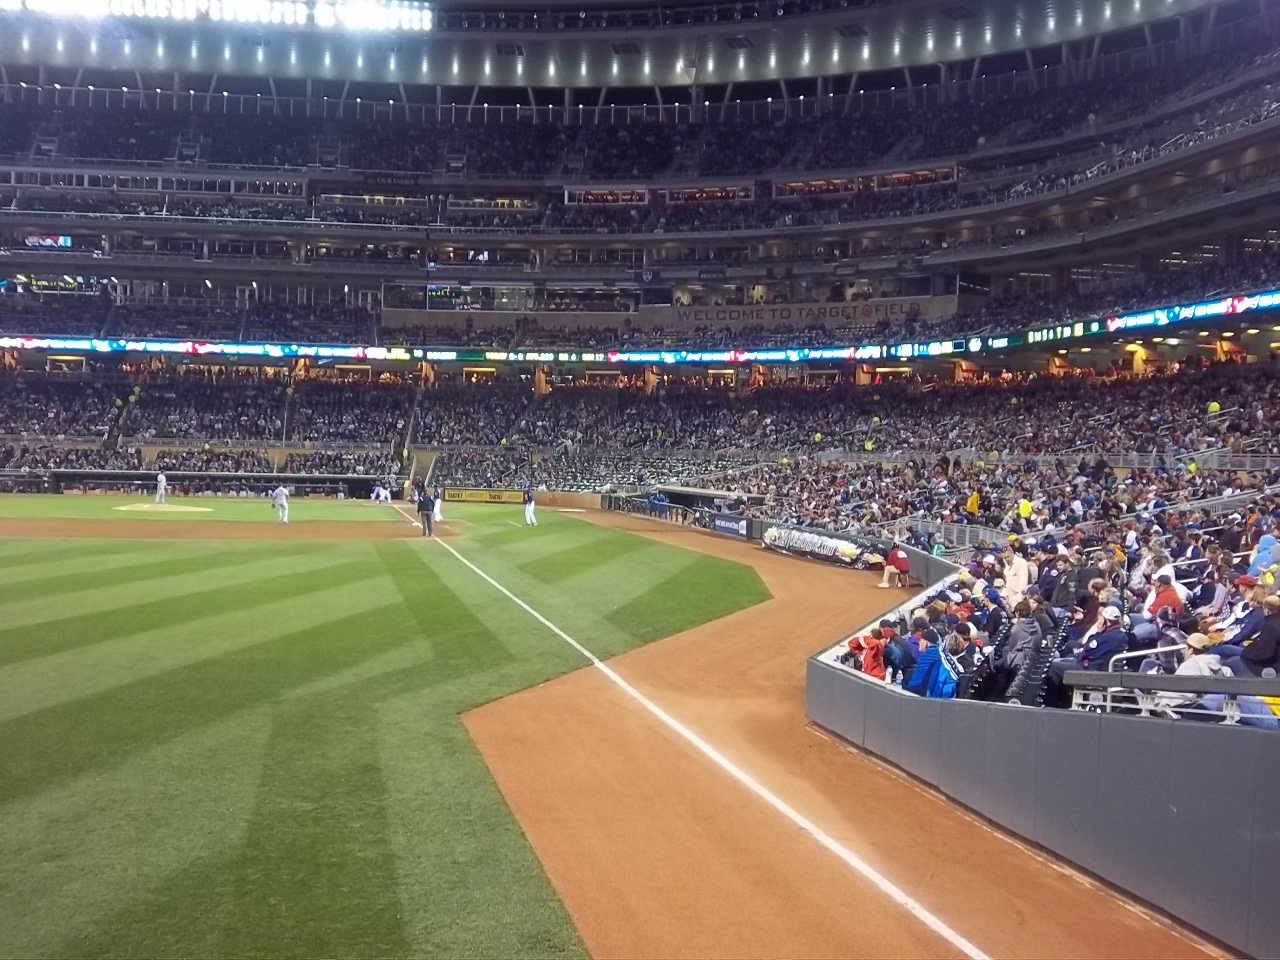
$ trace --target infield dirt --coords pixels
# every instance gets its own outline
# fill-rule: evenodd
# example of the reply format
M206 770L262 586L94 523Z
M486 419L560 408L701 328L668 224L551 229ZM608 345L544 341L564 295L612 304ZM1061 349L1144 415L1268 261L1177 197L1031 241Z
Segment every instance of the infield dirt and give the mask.
M596 670L589 668L469 712L463 719L594 957L950 957L958 950L688 745ZM625 515L592 513L588 520L750 565L757 570L775 599L611 660L618 673L800 814L808 818L992 957L1172 958L1219 955L1189 935L1135 907L1112 892L998 833L969 814L871 759L815 731L806 723L803 705L804 663L814 651L876 616L895 595L874 589L874 576L771 554L748 544Z

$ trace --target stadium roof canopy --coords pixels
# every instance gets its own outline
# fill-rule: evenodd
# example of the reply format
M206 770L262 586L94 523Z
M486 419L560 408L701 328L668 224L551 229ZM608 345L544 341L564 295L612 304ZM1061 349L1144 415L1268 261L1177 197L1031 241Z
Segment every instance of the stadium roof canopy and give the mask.
M1078 45L1076 60L1103 49L1107 37L1144 30L1150 42L1208 28L1221 5L1195 0L795 0L649 5L640 0L591 0L590 5L550 6L530 0L460 0L444 8L407 0L0 0L0 63L11 70L39 67L67 83L71 71L179 76L262 78L465 88L554 89L689 88L833 77L928 67L941 79L949 76L938 64L963 63L967 72L1019 51Z

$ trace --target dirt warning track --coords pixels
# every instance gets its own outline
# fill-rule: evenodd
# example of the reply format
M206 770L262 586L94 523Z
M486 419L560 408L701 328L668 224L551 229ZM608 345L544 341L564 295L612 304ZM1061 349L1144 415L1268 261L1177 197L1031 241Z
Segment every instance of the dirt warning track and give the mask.
M714 763L596 669L587 669L472 711L463 718L594 957L963 957L955 939L938 932L889 896L885 884L857 871ZM882 766L809 728L803 712L804 661L823 644L876 616L894 594L874 589L875 576L778 556L747 544L624 515L591 514L589 520L755 566L774 596L765 603L609 661L623 679L714 748L789 810L820 827L825 835L986 955L997 957L1195 957L1215 955L1189 936L990 829L959 809Z

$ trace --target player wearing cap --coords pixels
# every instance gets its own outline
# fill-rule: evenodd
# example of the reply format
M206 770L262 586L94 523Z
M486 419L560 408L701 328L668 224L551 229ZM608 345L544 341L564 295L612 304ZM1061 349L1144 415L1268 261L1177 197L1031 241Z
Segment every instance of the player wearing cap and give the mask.
M537 523L535 515L535 503L532 486L527 486L523 492L523 497L525 521L525 525L536 527Z
M269 494L271 501L277 515L278 522L282 524L288 524L289 506L289 491L284 485L280 485Z

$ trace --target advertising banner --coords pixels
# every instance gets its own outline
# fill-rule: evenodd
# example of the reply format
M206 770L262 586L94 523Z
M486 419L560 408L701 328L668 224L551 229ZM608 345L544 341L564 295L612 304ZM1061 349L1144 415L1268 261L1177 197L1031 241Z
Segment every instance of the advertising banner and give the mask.
M883 566L885 548L881 543L863 538L846 539L816 531L799 528L766 525L762 540L765 547L779 552L832 562L860 569Z
M746 517L732 516L721 516L717 515L712 518L713 529L718 533L742 538L746 538L748 534L748 521Z
M522 504L524 495L519 490L499 489L487 489L453 488L446 487L443 492L445 502L499 503L504 504Z

